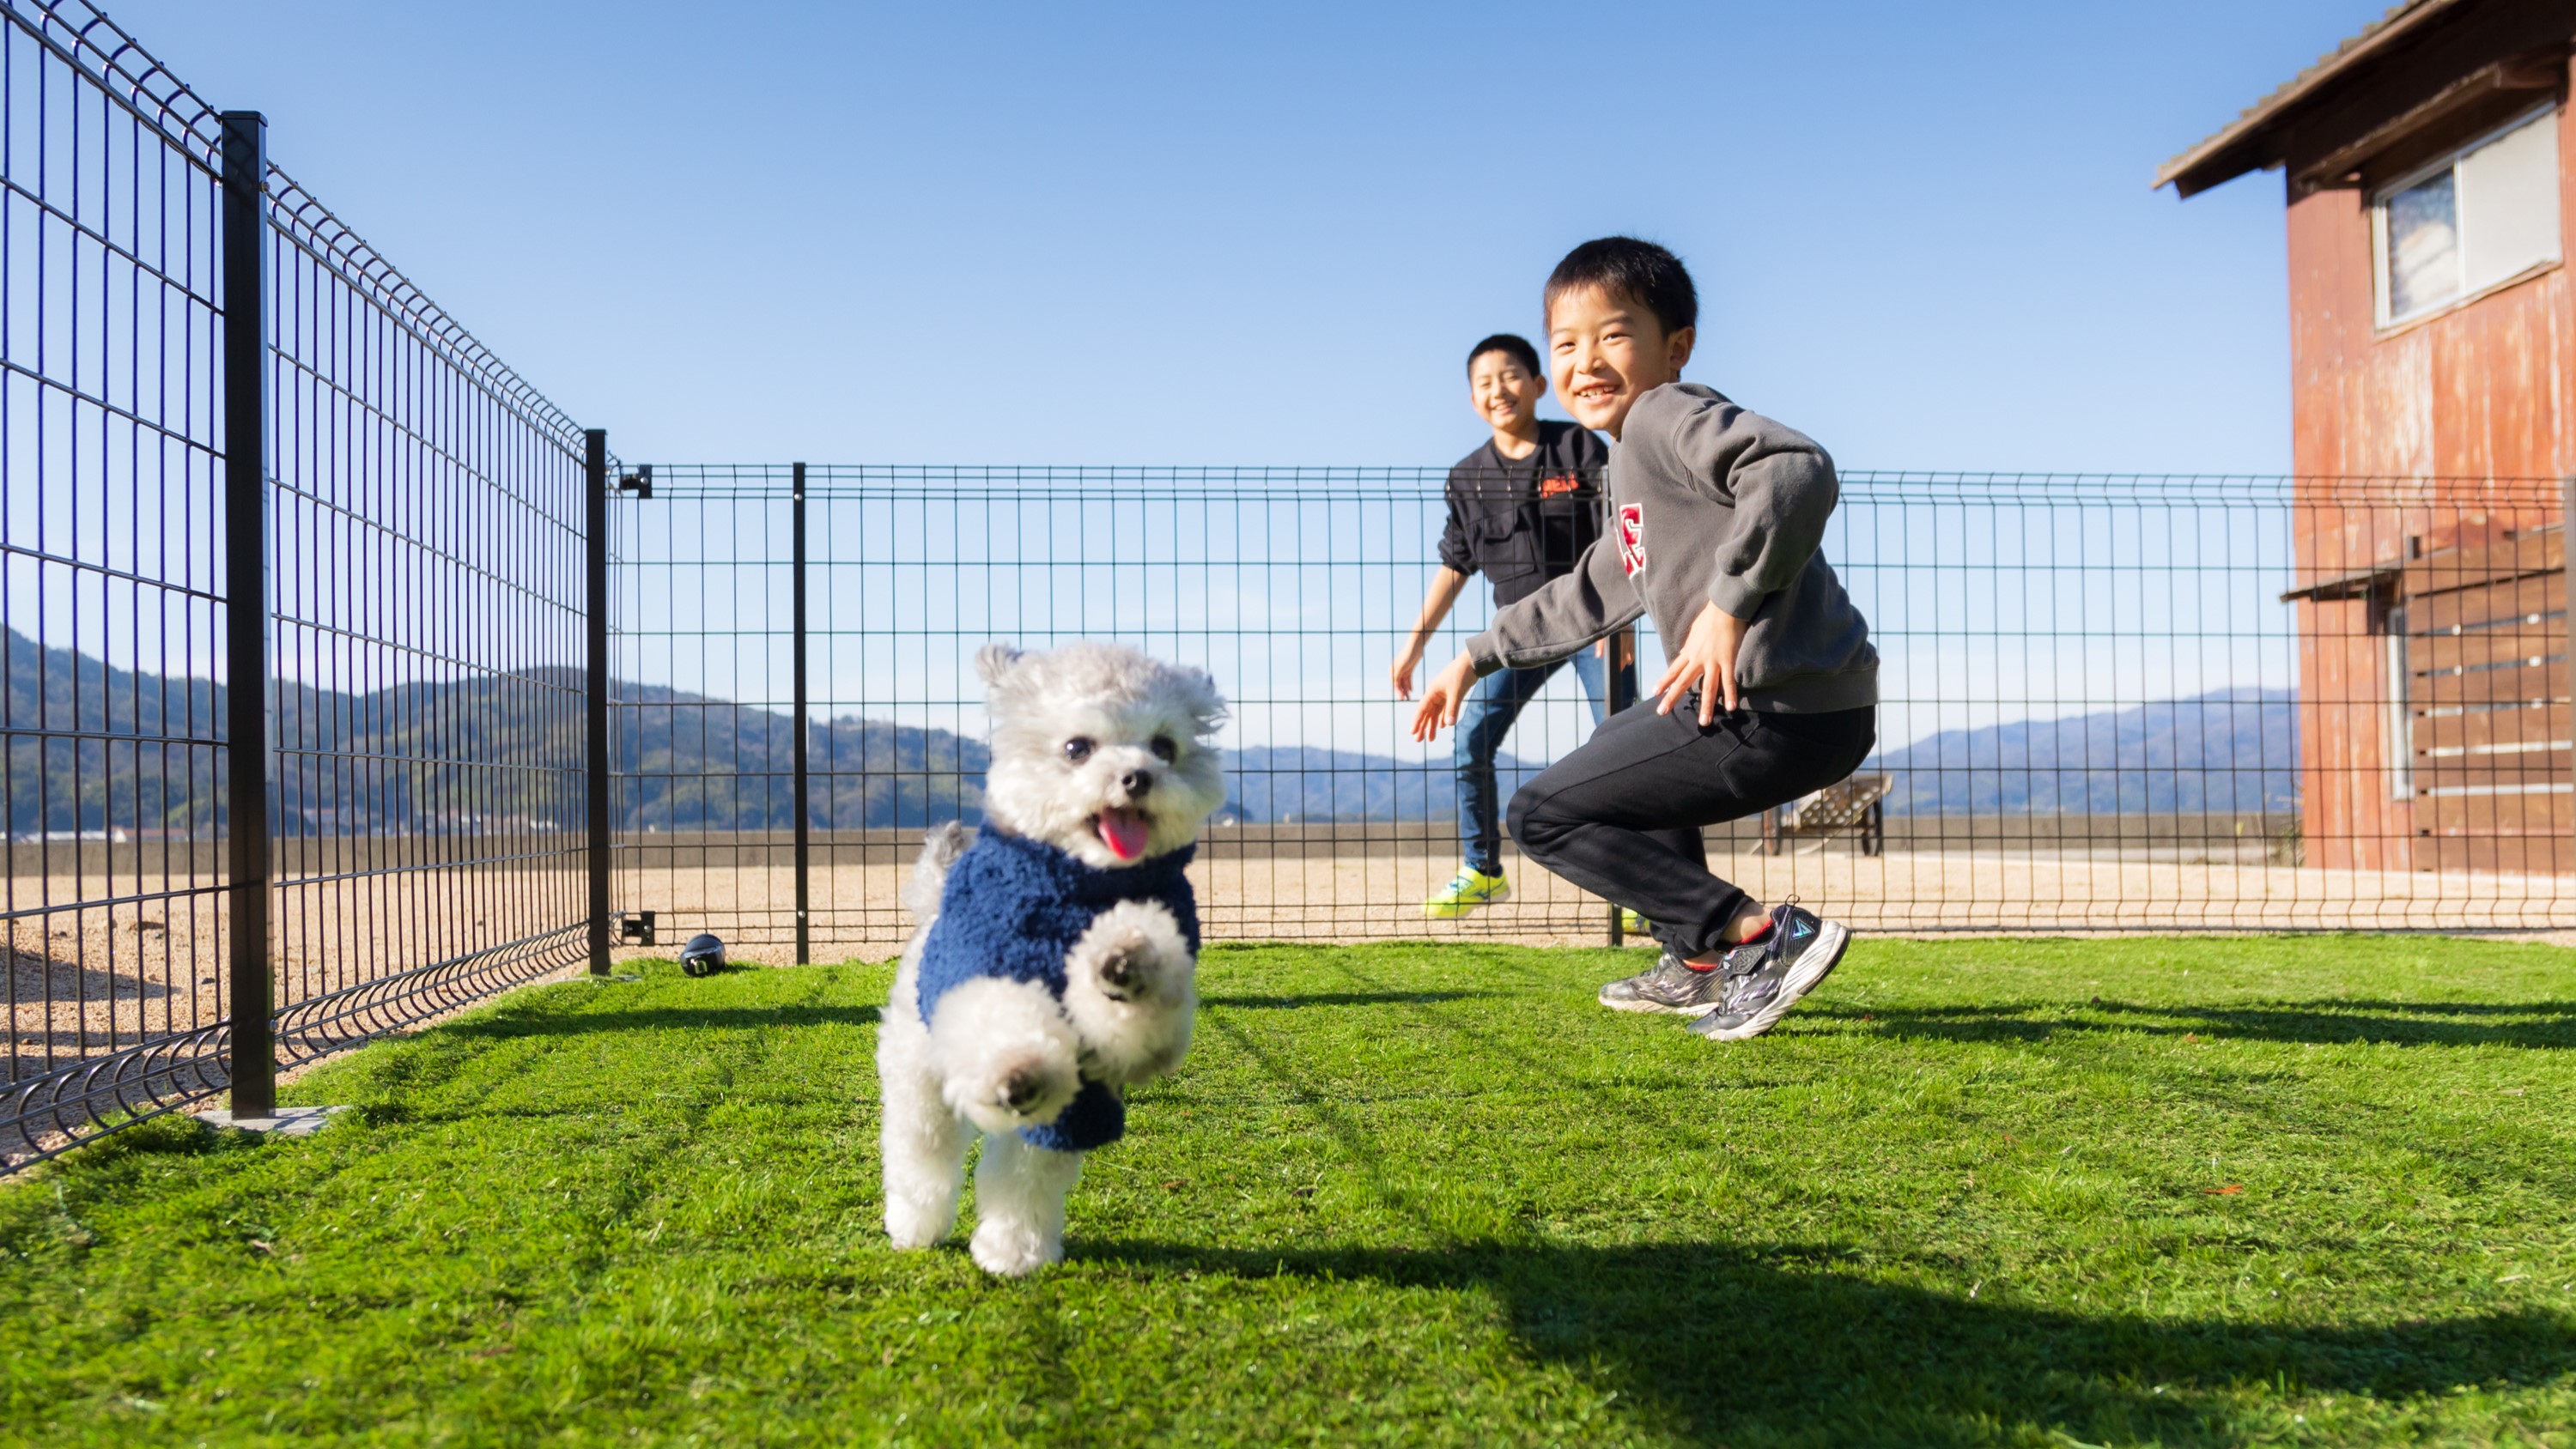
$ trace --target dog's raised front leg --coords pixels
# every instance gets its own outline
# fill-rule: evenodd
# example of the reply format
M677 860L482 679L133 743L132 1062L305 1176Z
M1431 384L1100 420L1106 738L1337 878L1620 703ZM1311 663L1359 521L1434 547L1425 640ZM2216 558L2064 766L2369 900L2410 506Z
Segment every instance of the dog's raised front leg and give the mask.
M993 977L970 979L939 998L930 1024L928 1056L930 1069L948 1106L990 1135L1054 1122L1079 1091L1078 1040L1050 991L1038 983Z
M1101 913L1067 952L1065 1009L1081 1042L1086 1076L1124 1086L1162 1075L1176 1066L1188 1048L1195 1012L1195 960L1172 912L1158 903L1127 900Z
M1067 1197L1080 1178L1084 1154L1034 1147L1015 1133L987 1135L976 1175L978 1221L969 1247L976 1262L991 1273L1019 1277L1062 1260Z

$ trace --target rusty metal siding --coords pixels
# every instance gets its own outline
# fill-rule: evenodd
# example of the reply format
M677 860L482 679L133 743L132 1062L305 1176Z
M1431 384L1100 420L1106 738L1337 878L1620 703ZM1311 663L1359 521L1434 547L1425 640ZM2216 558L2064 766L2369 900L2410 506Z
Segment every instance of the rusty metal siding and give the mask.
M2422 508L2336 508L2330 482L2311 483L2293 526L2302 578L2326 577L2433 550L2477 546L2550 521L2544 509L2485 509L2467 480L2576 474L2576 289L2564 264L2416 323L2385 331L2376 328L2367 193L2351 188L2294 196L2287 209L2293 380L2294 469L2304 478L2430 478ZM2366 604L2350 601L2299 605L2305 829L2316 864L2405 869L2413 862L2417 807L2388 797L2388 732L2377 703L2390 697L2383 640L2369 632ZM2576 106L2560 109L2562 249L2576 242L2576 192L2567 171L2576 160Z

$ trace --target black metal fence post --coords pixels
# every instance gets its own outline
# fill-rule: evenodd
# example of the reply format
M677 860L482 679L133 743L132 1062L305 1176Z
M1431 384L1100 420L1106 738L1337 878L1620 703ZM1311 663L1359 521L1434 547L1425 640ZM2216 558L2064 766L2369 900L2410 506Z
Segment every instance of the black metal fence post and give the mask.
M1634 667L1635 631L1629 628L1616 631L1608 638L1605 677L1605 714L1616 714L1636 702L1630 672ZM1617 947L1624 945L1624 921L1622 908L1614 903L1608 907L1608 944ZM1623 655L1630 662L1622 668Z
M791 604L793 667L792 753L793 769L793 860L795 903L795 961L801 964L811 961L810 898L809 698L808 657L806 464L799 462L793 465L791 510L792 526Z
M231 1108L236 1118L272 1117L275 1109L274 980L269 953L272 856L270 800L273 676L268 443L268 322L265 119L258 111L233 111L222 114L223 250L222 254L227 698L226 710L229 901L229 1028Z
M611 763L610 759L609 544L609 487L605 430L584 431L585 457L587 688L586 819L589 911L588 934L590 973L601 977L610 973Z

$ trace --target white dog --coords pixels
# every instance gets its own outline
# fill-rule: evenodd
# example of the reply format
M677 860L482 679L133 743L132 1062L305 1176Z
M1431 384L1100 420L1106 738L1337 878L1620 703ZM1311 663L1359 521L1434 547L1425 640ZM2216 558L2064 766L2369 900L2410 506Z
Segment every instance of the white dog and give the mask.
M1123 1133L1123 1088L1172 1070L1187 1049L1195 1008L1196 905L1183 873L1202 823L1224 800L1221 755L1208 739L1224 716L1224 703L1206 672L1159 663L1124 647L1079 642L1051 654L1025 654L996 643L978 653L993 722L983 830L971 848L955 824L931 831L904 898L919 925L904 954L879 1035L886 1229L897 1248L928 1247L954 1225L966 1151L977 1129L984 1134L972 1255L989 1272L1019 1276L1061 1259L1066 1200L1088 1151Z

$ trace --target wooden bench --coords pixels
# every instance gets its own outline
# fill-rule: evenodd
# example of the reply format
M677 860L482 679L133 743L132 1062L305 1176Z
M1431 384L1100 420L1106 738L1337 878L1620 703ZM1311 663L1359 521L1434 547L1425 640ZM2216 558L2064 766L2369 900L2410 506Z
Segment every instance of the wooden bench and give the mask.
M1892 776L1884 773L1854 775L1840 783L1763 814L1761 852L1775 856L1785 853L1792 836L1827 836L1842 832L1854 833L1862 856L1882 855L1885 841L1884 802L1892 786Z

